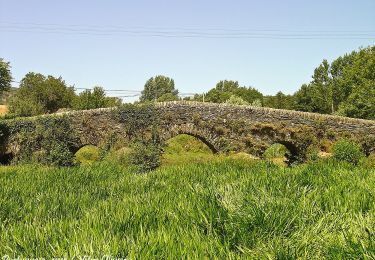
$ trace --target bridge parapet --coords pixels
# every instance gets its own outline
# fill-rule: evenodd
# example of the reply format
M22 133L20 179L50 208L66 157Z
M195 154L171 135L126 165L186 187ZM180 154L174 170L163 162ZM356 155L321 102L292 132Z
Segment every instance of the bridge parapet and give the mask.
M34 148L44 150L43 143L47 139L57 139L67 145L72 152L85 145L90 144L102 147L107 146L112 138L121 139L125 143L131 141L132 135L139 131L147 136L155 125L162 142L170 138L183 133L194 136L207 144L214 152L243 151L260 156L267 147L274 143L281 143L287 146L295 156L302 157L310 144L319 145L322 139L331 142L343 137L355 139L359 143L367 154L375 150L375 121L303 112L259 107L180 101L172 102L156 103L152 108L152 115L138 109L108 108L79 111L71 111L35 117L6 120L0 121L0 155L4 158L10 154L16 155L21 152L26 142L35 142ZM138 121L147 121L141 126ZM126 115L121 117L119 113ZM143 118L147 114L148 118Z

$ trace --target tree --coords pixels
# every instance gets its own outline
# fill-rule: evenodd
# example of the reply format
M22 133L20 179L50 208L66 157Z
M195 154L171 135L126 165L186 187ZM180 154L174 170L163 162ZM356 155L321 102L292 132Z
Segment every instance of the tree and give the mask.
M12 78L10 68L10 63L5 61L1 58L0 59L0 96L4 90L5 91L9 90L11 86L11 82Z
M341 115L358 118L363 118L368 119L375 120L375 87L374 83L370 83L360 86L356 86L351 93L346 101L342 102L339 107L338 114Z
M175 101L179 100L178 96L177 96L172 93L168 93L164 94L156 100L159 102L174 101Z
M118 106L121 104L121 100L117 98L111 97L107 97L103 88L98 86L95 86L92 91L88 89L82 92L75 98L73 106L74 109L79 110L92 109L110 107Z
M299 90L294 94L294 107L296 110L310 112L318 112L318 108L315 105L313 101L313 93L312 86L309 84L303 84Z
M140 100L141 102L148 101L157 101L159 98L164 99L167 97L165 96L162 98L163 95L170 94L167 96L169 101L172 97L173 98L178 101L178 92L175 88L174 80L170 78L161 75L154 77L153 77L148 80L145 85L141 95Z
M240 105L248 105L248 103L242 99L242 98L235 95L232 95L225 103L229 104Z
M257 90L255 88L242 86L239 85L238 81L226 80L217 83L214 89L209 90L205 97L207 101L215 103L223 103L227 101L233 95L239 97L249 104L253 102L258 99L263 101L263 95Z
M304 84L294 95L295 103L294 108L298 110L305 111L323 113L338 114L346 116L357 117L370 119L374 118L374 105L375 77L375 46L372 46L352 52L336 59L330 64L325 60L315 69L312 77L312 81L308 84Z
M268 107L280 109L293 109L294 107L294 96L290 95L286 95L280 91L275 95L273 97L272 95L266 96L264 96L263 102L265 107Z
M68 87L65 82L61 77L57 78L50 76L45 77L43 74L29 72L22 80L19 88L11 98L9 104L9 111L15 115L24 116L30 116L55 112L61 108L71 108L75 95L73 87Z
M314 70L313 79L311 83L314 87L313 88L313 101L319 109L321 113L334 113L335 109L333 98L334 94L333 91L333 87L331 83L330 66L327 60L323 60L323 62Z

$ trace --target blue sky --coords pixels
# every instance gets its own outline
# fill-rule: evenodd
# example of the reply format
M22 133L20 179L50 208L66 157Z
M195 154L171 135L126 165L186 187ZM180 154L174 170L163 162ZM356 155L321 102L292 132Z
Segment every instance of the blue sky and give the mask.
M325 58L330 61L339 56L363 46L373 45L375 41L375 1L371 0L348 1L344 0L325 1L321 0L309 1L287 0L283 1L195 0L159 0L118 1L112 0L51 1L45 0L0 0L0 56L11 62L13 75L16 80L20 80L27 72L31 71L63 77L68 84L73 84L77 87L84 88L100 85L107 89L127 89L142 90L146 80L152 76L162 74L173 78L180 92L203 92L209 90L221 79L238 80L241 85L252 86L266 94L274 94L280 90L286 93L293 93L304 83L309 82L314 69ZM135 36L115 32L104 35L93 33L58 33L38 32L27 28L31 26L67 26L71 29L92 26L89 28L137 28L141 30L184 30L189 29L201 32L209 32L213 29L269 32L274 33L295 33L331 31L336 32L347 32L372 31L372 36L365 39L275 39L253 38L194 38Z

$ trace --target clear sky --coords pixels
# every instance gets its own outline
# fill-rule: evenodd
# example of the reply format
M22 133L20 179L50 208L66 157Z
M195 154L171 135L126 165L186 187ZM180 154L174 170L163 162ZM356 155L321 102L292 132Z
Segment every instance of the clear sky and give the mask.
M68 83L80 88L88 88L98 84L107 89L128 89L141 90L146 80L152 76L162 74L173 78L180 92L203 92L209 90L221 79L238 80L241 85L252 86L266 94L274 94L280 90L286 93L293 93L304 83L309 82L314 69L325 58L330 61L337 57L360 47L375 44L375 0L316 0L312 1L290 0L267 0L261 1L241 0L139 0L135 1L105 0L66 0L62 1L40 0L0 0L0 56L11 62L13 75L16 80L20 80L29 71L63 77ZM268 37L227 37L231 32L268 34ZM328 32L350 34L346 39L329 38L325 36ZM167 31L168 35L177 36L188 33L189 37L163 37L155 36L160 30ZM209 37L211 33L223 33L224 37ZM362 37L351 37L357 33L369 33ZM293 39L280 39L280 34ZM190 37L192 33L200 36Z

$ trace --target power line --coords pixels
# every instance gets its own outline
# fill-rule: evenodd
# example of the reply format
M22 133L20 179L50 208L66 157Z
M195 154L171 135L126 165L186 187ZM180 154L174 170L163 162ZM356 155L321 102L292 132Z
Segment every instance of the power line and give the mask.
M44 33L52 33L66 35L85 35L108 36L152 37L175 38L208 38L231 39L307 39L375 39L375 31L320 31L316 30L310 31L305 30L303 31L281 30L263 29L242 30L238 29L206 29L174 28L154 29L156 28L137 27L103 26L62 25L44 24L22 24L0 23L0 30L6 32Z
M141 96L142 91L137 90L123 89L104 89L103 88L104 92L109 92L108 96L111 97L125 98L132 97L137 97ZM200 93L188 93L182 92L178 94L181 97L193 96ZM95 89L93 88L87 88L77 87L73 87L75 91L76 90L87 90L91 91ZM12 80L11 82L20 83L22 82L18 81ZM114 92L120 92L118 93L112 93ZM18 88L20 87L16 87L14 88Z
M139 26L129 26L107 25L98 25L68 24L62 25L64 24L43 23L27 23L5 22L0 22L0 26L2 24L9 26L31 26L52 27L65 28L76 27L107 30L110 29L135 30L140 30L138 29L146 30L171 31L169 30L184 31L213 31L236 32L298 32L323 33L374 33L375 30L313 30L300 30L280 29L262 28L264 29L256 28L247 28L237 29L231 28L209 27L205 28L199 27L171 27Z

